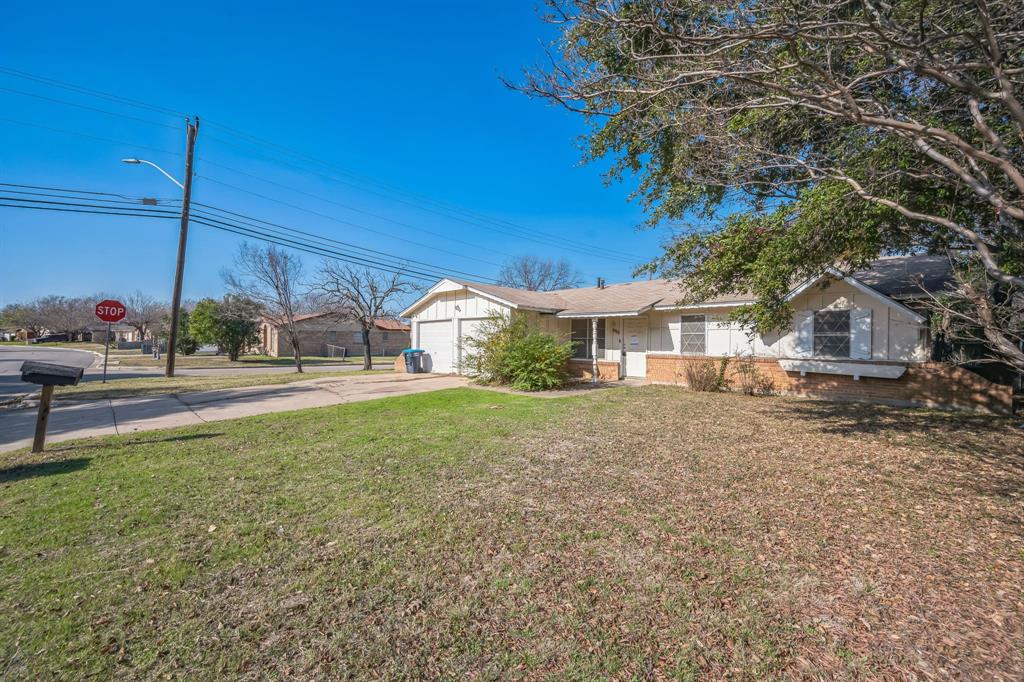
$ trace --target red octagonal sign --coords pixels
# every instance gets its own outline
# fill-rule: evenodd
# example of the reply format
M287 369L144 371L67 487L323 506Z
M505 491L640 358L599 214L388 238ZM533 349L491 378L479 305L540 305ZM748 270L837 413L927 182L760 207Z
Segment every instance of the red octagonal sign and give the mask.
M112 323L118 322L124 319L126 315L126 309L124 304L116 300L107 299L97 304L95 308L95 314L101 321Z

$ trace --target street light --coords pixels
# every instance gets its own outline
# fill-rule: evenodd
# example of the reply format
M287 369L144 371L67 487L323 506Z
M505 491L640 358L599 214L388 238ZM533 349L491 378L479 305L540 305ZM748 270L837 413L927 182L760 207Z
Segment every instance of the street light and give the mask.
M156 164L147 160L134 158L126 158L120 160L124 163L131 164L145 164L153 167L169 179L180 188L184 190L184 185L163 169Z
M186 119L187 129L187 140L184 185L156 164L143 159L131 158L121 159L125 163L137 165L144 164L153 167L183 190L183 197L176 268L172 299L172 305L165 376L169 378L174 376L181 296L188 229L191 190L193 175L193 162L195 142L199 126L199 118L196 116L194 123Z

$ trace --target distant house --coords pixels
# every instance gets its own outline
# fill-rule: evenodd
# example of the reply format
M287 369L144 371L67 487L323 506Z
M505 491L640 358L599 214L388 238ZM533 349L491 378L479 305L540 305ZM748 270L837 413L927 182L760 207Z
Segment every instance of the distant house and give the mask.
M357 322L339 319L335 313L315 312L296 316L301 354L309 356L362 356L364 347L361 328ZM410 346L410 326L398 320L379 319L370 333L370 344L372 355L395 355ZM263 318L260 332L260 349L263 354L280 357L293 355L292 345L283 326L276 319Z
M135 328L123 323L115 323L110 326L111 343L133 343L141 341L138 332ZM89 326L82 335L84 340L90 340L94 343L105 343L107 334L107 324L95 324Z

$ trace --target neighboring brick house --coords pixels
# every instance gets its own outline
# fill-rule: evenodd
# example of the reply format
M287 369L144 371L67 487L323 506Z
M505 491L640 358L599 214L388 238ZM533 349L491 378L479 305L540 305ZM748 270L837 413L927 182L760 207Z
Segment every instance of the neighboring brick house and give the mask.
M338 356L343 353L347 356L363 356L362 330L357 322L339 319L335 313L315 312L296 316L295 320L302 354L308 356ZM373 356L395 355L410 347L410 327L399 320L381 319L375 322L375 327L370 333L370 346ZM266 355L283 357L293 355L291 341L283 326L265 318L260 325L260 351Z
M699 303L680 305L684 292L675 281L651 280L547 292L527 291L449 278L443 279L402 314L412 319L412 346L425 350L424 365L428 371L444 373L460 371L465 342L490 314L524 311L539 327L577 342L570 369L576 376L615 380L631 376L653 383L685 383L685 366L695 358L751 357L761 374L771 377L777 391L825 398L1009 412L1013 406L1013 388L990 381L969 370L931 361L932 343L927 315L920 302L931 292L941 291L952 278L948 258L929 256L879 258L868 270L847 274L832 269L793 288L788 297L795 311L791 327L769 334L755 334L729 319L732 311L755 300L749 295L724 296Z
M111 343L132 342L137 342L141 341L137 330L133 327L124 323L115 323L110 326L111 338ZM83 340L88 340L94 343L105 343L107 334L107 325L105 324L95 324L88 326L83 336Z

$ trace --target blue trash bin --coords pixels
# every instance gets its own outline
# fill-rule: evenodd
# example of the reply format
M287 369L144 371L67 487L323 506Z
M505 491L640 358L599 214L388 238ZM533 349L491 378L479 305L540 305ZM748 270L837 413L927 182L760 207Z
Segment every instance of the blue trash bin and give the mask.
M406 373L423 373L422 358L424 351L420 349L406 349L402 351L405 359Z

